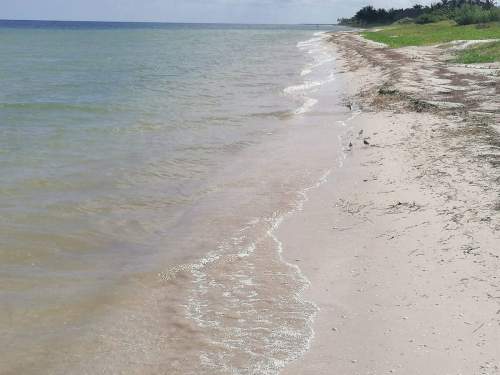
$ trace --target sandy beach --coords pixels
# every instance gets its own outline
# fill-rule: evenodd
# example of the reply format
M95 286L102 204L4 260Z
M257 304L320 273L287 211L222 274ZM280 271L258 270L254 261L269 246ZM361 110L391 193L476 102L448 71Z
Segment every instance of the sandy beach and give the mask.
M499 135L495 129L500 113L498 63L467 66L446 63L447 55L461 45L392 49L364 40L356 33L332 33L331 42L337 53L338 68L349 87L345 88L345 101L354 111L348 125L353 127L344 144L352 143L343 167L334 171L327 181L311 194L302 211L287 220L275 234L282 240L287 260L298 265L311 282L305 297L319 306L314 325L315 336L308 354L286 368L283 374L496 374L500 373L500 276Z

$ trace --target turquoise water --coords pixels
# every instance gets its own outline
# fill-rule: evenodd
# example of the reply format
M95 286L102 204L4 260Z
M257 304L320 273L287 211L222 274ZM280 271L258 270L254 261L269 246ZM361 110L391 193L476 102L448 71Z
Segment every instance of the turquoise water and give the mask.
M86 354L90 347L102 344L95 338L101 335L118 340L107 319L122 315L119 310L144 303L137 299L157 287L157 275L182 264L188 264L216 249L246 221L272 213L309 180L311 169L281 165L271 174L242 176L242 170L264 171L253 163L256 159L254 151L268 137L287 130L288 125L304 126L296 122L309 110L311 97L287 94L286 88L303 83L303 69L312 59L296 43L313 38L318 28L180 25L0 23L0 283L0 337L9 359L2 362L6 372L40 373L36 369L84 369L95 354ZM110 360L101 358L96 373L114 373L104 367L120 361L120 354ZM145 336L133 323L126 330ZM173 296L166 304L175 304ZM149 350L146 341L141 350Z

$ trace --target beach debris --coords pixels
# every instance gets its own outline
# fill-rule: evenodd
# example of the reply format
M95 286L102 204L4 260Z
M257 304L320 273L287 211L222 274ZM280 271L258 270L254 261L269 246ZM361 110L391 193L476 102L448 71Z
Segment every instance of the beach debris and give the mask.
M410 108L416 112L420 113L426 111L431 111L431 110L436 108L436 105L433 104L429 102L423 100L412 98L410 97L408 100Z
M349 148L352 148L353 146L352 142L349 143Z
M370 145L370 144L366 138L363 140L364 145L365 144L366 145Z
M486 323L487 322L483 322L480 326L475 329L472 333L473 334L480 330Z
M394 213L399 212L403 209L407 209L405 210L409 212L414 212L419 210L423 207L414 202L403 202L399 201L394 204L390 205L388 209L389 211Z
M348 226L350 227L343 227L333 226L332 229L335 230L342 231L346 231L352 229L352 227Z
M480 253L474 251L480 249L480 246L464 245L463 247L462 245L462 250L465 255L472 255L476 256L480 255Z
M365 130L361 129L358 134L360 136L362 136L364 132L364 131Z
M335 326L334 328L333 326L332 331L337 332L338 330Z
M418 247L417 249L415 249L408 253L408 256L410 256L414 254L418 251L419 251Z
M380 95L395 95L399 94L399 91L397 89L390 87L386 84L383 85L383 86L379 88L378 93Z

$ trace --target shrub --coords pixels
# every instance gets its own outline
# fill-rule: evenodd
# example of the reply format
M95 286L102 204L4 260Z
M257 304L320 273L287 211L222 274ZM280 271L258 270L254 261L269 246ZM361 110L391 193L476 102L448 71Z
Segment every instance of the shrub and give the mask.
M499 22L500 20L500 8L496 7L491 9L490 8L491 17L490 21L493 22Z
M414 20L412 18L406 17L402 19L396 21L395 24L400 25L410 24L414 23Z
M465 5L455 11L454 20L460 25L478 24L491 22L496 21L500 21L500 9L498 8L485 9L479 6L475 5Z
M424 24L433 23L445 20L448 18L444 15L436 13L426 13L416 18L415 22L418 24Z
M411 8L391 9L376 8L373 6L366 6L359 10L354 17L339 19L339 23L347 25L380 25L389 24L404 19L415 19L416 22L421 24L439 22L437 21L457 19L460 24L482 23L500 20L500 10L495 6L496 0L441 0L428 5L415 5Z

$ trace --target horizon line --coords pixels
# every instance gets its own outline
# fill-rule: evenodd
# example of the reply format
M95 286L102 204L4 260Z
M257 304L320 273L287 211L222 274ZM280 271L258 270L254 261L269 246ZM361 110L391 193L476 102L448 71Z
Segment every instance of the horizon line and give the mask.
M4 19L0 18L0 22L55 22L53 23L61 22L61 23L65 22L98 23L126 23L149 24L172 24L187 25L191 24L206 25L273 25L306 26L310 25L327 26L332 26L339 25L336 23L309 23L311 22L303 23L251 23L229 22L204 22L182 21L144 21L110 20L81 20L59 19Z

